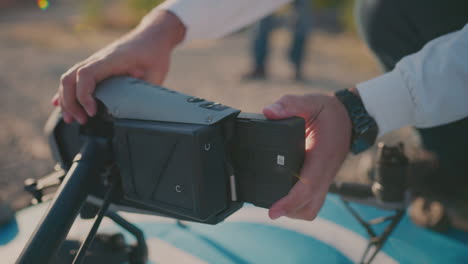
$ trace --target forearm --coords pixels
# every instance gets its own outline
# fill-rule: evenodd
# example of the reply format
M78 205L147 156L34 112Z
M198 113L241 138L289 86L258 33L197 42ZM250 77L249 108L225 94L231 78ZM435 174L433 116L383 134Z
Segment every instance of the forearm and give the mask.
M196 1L192 0L168 0L162 4L151 13L163 10L168 10L175 14L186 27L185 41L189 41L199 39L211 39L220 37L239 29L265 16L284 4L292 0L200 0Z
M404 58L399 62L394 70L377 78L357 85L357 88L367 110L376 120L379 126L380 135L407 125L412 125L420 128L437 126L456 121L468 116L468 65L466 61L468 57L468 24L462 30L445 35L430 42L420 51Z

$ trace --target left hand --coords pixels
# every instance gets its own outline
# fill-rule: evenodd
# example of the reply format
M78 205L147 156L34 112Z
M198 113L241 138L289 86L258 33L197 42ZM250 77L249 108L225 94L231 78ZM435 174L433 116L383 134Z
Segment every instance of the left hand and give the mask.
M304 163L298 181L290 191L288 195L276 202L269 210L270 219L276 219L282 216L306 220L314 220L322 206L330 185L349 152L351 137L351 121L345 108L336 97L318 94L310 94L301 96L294 96L288 95L283 97L275 103L264 108L263 113L268 119L282 119L295 116L303 117L306 122L306 139Z

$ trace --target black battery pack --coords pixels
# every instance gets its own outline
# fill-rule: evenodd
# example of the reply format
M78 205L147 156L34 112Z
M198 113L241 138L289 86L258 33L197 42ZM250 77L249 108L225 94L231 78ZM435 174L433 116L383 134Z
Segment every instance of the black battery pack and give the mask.
M237 182L238 197L242 201L248 202L260 207L269 208L275 202L286 195L298 179L298 174L302 166L304 155L305 144L304 140L305 134L305 126L304 119L297 117L290 118L282 120L269 120L260 114L240 113L236 119L235 136L235 141L233 149L233 162L235 174Z

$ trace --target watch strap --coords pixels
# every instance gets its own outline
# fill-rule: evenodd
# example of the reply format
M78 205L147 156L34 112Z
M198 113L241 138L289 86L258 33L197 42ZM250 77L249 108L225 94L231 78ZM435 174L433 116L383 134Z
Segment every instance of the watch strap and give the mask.
M378 133L378 127L375 119L371 116L369 114L365 108L362 101L359 96L348 90L340 90L335 93L335 95L345 107L351 120L352 126L352 131L350 148L352 153L357 154L371 147L375 143Z

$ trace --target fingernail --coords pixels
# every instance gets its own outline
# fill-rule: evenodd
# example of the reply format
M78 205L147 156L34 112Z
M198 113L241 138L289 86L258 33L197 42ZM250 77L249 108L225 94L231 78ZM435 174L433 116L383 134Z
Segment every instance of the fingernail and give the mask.
M95 116L97 111L95 106L93 106L90 110L89 114L91 115L89 116L93 116L91 117Z
M58 106L59 104L59 96L60 95L56 94L52 97L51 102L54 106Z
M85 108L86 112L87 112L88 116L93 117L95 115L95 111L93 107L89 106L90 107Z
M85 109L88 115L92 117L96 115L96 106L97 105L90 103L86 105Z
M283 106L277 103L275 103L267 107L270 110L276 114L282 114L284 110Z
M68 124L71 122L70 117L68 114L68 113L62 111L62 117L64 122Z
M273 219L274 220L286 215L286 211L282 210L278 210L280 211L272 211L270 215L271 219Z
M84 118L80 116L80 117L77 118L79 123L82 125L84 125L86 122L85 118Z

